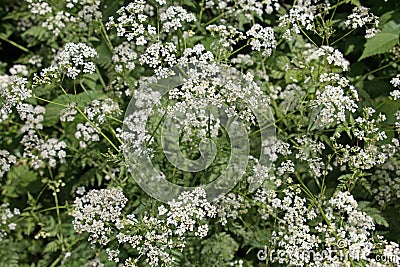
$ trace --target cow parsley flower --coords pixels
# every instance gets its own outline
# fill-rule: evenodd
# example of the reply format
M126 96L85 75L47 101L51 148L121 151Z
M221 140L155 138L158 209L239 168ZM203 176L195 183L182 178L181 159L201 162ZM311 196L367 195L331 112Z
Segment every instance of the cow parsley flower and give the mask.
M181 251L185 246L187 235L201 238L207 235L209 227L205 220L216 216L216 207L207 201L205 191L201 189L196 189L191 192L183 192L177 199L166 206L162 205L158 207L158 216L149 216L147 211L138 217L133 214L123 214L122 212L128 201L121 189L111 188L110 189L92 190L82 196L75 199L74 219L73 224L76 231L88 233L91 244L106 245L114 241L120 246L125 246L137 252L138 257L125 259L125 262L137 262L144 257L147 264L153 267L162 265L169 266L175 261L174 251ZM107 251L110 260L117 263L122 259L118 250L109 249Z
M84 112L87 117L93 122L97 125L100 125L105 123L107 115L108 116L113 115L117 115L121 114L122 111L121 111L117 102L110 98L106 98L108 99L100 100L94 100L91 102L89 106L85 107Z
M134 0L134 1L125 6L122 7L117 11L118 17L115 21L114 17L110 17L108 22L106 24L107 29L116 28L118 37L125 37L128 41L132 41L138 46L142 46L147 44L149 40L153 38L157 38L157 32L156 28L148 23L147 20L149 16L146 14L146 1L142 0Z
M302 31L299 29L313 30L314 26L314 21L317 11L316 5L313 5L312 0L301 0L296 2L296 4L290 8L288 14L285 14L279 17L279 27L287 28L289 30L288 34L284 35L287 39L291 39L291 31L298 34Z
M272 232L272 248L275 253L271 255L272 261L282 264L286 264L314 266L337 266L345 264L349 264L353 261L363 260L368 262L373 261L372 253L379 244L376 244L371 234L375 227L373 219L364 212L358 210L358 204L350 193L346 192L338 192L331 198L323 201L320 208L308 204L306 199L300 196L299 191L294 188L283 190L284 197L278 199L276 193L269 193L264 189L260 191L257 200L269 207L269 211L280 218L277 222L277 229ZM332 253L326 256L326 251L335 251L338 253ZM349 255L345 258L340 256ZM322 211L324 216L321 216Z
M321 126L328 126L337 123L342 123L346 121L346 114L350 112L354 113L357 108L358 95L355 89L346 78L334 73L325 73L321 75L320 80L321 89L317 91L315 99L311 101L312 107L318 107L317 120L317 124Z
M94 244L98 243L101 245L106 245L110 240L111 228L110 224L115 224L119 225L122 219L122 210L125 206L128 200L124 195L121 189L115 188L108 189L91 190L81 197L76 198L74 202L75 206L73 215L74 217L73 225L75 230L79 232L85 232L89 233L89 243Z
M390 83L395 87L399 87L400 85L400 74L398 74L393 78L391 79Z
M372 25L373 27L374 28L367 29L367 33L365 37L370 38L374 36L378 30L379 24L379 17L378 17L371 13L369 13L369 8L367 8L362 6L358 6L353 9L352 14L349 15L344 23L346 27L348 27L352 29L355 29L360 28L366 25Z
M154 69L164 66L173 67L176 63L176 46L172 43L169 42L165 43L158 42L151 45L146 49L144 53L140 55L139 61L141 65L145 64Z
M128 42L124 42L119 45L113 49L114 51L114 55L112 56L112 60L115 65L115 70L118 74L119 73L123 72L124 70L131 71L135 68L135 60L137 59L137 55L135 51L134 50L134 46Z
M27 86L28 82L27 78L22 77L15 75L0 75L0 96L2 99L2 106L0 107L1 113L11 113L13 107L32 96L32 90Z
M61 71L66 73L66 76L71 78L76 79L79 74L84 73L88 73L93 74L96 68L94 63L90 59L97 56L96 50L83 43L67 43L62 51L56 56L55 60L58 67Z
M8 151L4 150L0 150L0 177L3 177L4 174L9 171L12 165L12 164L16 163L16 158L15 156L10 154Z
M387 144L383 147L383 151L387 156L387 160L382 164L377 166L372 174L371 179L375 185L372 190L372 193L376 202L381 206L384 207L399 200L400 198L400 163L399 159L400 141L394 137L389 144Z
M25 147L24 157L31 158L31 164L34 169L37 169L44 166L45 163L47 163L49 167L55 168L57 164L57 159L61 163L65 162L66 153L64 149L66 148L66 143L55 138L51 138L46 140L39 139L34 136L33 140L26 141L26 139L21 140L24 143Z
M33 14L44 15L48 13L52 13L52 9L50 5L46 2L42 0L25 0L28 4L29 9L30 7L30 12Z
M54 5L50 6L46 1L40 0L25 0L28 4L28 6L33 15L32 19L37 21L40 26L45 28L56 36L62 35L69 31L69 27L76 27L77 30L87 28L89 23L97 19L101 18L100 5L100 0L68 0L64 1L66 10L58 10L59 6Z
M270 56L272 53L272 49L276 49L276 42L273 28L269 27L263 27L258 24L254 24L246 34L250 39L250 44L253 50L258 51L263 51L263 56Z
M78 112L76 108L76 103L69 103L65 108L61 110L60 115L60 121L65 122L70 122L74 120L75 118L75 116Z
M4 203L0 205L0 217L1 221L0 226L0 242L7 236L10 231L14 231L17 225L14 221L16 216L20 215L20 211L16 208L12 209L9 208L9 203Z
M33 106L29 104L22 104L17 106L17 110L21 119L24 123L20 130L24 135L20 143L24 146L24 151L23 156L29 159L31 164L34 169L38 169L44 166L45 162L49 166L53 168L57 166L57 160L61 163L65 162L66 152L65 153L66 143L55 138L45 138L39 137L38 130L42 130L43 128L42 122L44 119L45 108L41 106Z
M320 48L316 49L315 47L311 47L308 51L305 51L306 61L307 62L318 59L326 61L328 64L333 65L339 67L344 71L347 71L349 67L350 63L345 59L343 55L340 51L329 46L321 46Z
M86 124L79 123L76 127L77 130L74 134L75 138L79 140L79 147L84 149L85 148L86 148L89 142L96 142L100 141L100 138L97 129L92 126L89 122L84 123Z
M183 23L186 22L192 22L196 20L196 17L192 14L187 12L183 7L179 6L171 6L166 9L160 13L160 20L162 23L162 30L167 33L178 30L179 29L183 27Z

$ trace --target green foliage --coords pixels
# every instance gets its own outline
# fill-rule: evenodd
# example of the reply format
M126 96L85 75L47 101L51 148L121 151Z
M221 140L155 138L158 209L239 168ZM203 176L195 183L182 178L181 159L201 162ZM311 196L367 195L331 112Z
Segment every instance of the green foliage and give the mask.
M234 255L240 245L230 236L226 233L222 232L208 239L204 244L201 250L202 258L202 266L220 266L225 264L233 259Z
M367 40L363 53L359 60L372 56L385 53L390 51L399 41L400 33L400 24L396 24L394 21L390 21L383 26L382 31L378 32L375 36Z

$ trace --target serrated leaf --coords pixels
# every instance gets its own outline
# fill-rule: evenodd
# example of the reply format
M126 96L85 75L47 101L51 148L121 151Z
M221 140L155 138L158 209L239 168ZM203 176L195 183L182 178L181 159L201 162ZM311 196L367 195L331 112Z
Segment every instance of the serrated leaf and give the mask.
M376 55L385 53L387 52L395 46L398 42L399 38L399 34L397 34L389 32L382 32L378 33L373 37L367 40L367 41L364 46L365 46L363 53L359 59L359 61L365 58Z
M395 23L394 21L389 21L388 23L384 24L382 29L382 33L393 33L399 35L400 33L400 25Z

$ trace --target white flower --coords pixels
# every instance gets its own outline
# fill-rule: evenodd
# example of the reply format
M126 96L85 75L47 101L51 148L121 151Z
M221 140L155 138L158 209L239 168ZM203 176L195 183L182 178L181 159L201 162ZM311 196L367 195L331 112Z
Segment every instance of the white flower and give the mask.
M320 82L322 86L321 90L318 90L316 94L316 98L310 102L313 107L318 107L317 120L317 124L324 126L333 125L331 124L346 122L346 112L355 112L357 108L358 95L355 89L345 77L342 77L335 73L323 73L320 78Z
M253 50L258 51L263 51L263 55L266 56L270 56L272 53L272 49L276 49L276 42L273 28L269 27L265 27L265 28L258 24L254 24L251 28L246 34L247 36L251 37L250 42L250 44Z
M192 22L196 20L196 17L192 14L188 13L183 7L179 6L170 6L164 11L160 13L160 19L163 23L162 26L162 30L167 33L173 30L175 31L183 27L182 23L187 22Z
M15 156L10 154L8 151L4 150L0 150L0 177L3 177L4 174L9 171L12 165L12 164L16 163L16 158Z
M105 245L110 241L111 228L107 225L110 223L115 223L120 220L121 220L122 210L125 206L127 202L127 198L124 195L121 189L113 188L108 189L92 190L83 196L75 199L75 207L73 215L74 217L73 225L75 230L81 232L89 232L89 241L93 244L98 243L101 245Z
M395 87L399 87L400 85L400 74L398 74L393 78L391 79L390 83Z
M367 29L366 34L366 38L370 38L373 37L378 30L379 22L379 17L376 16L371 13L369 13L369 9L365 7L361 6L358 6L353 9L352 14L350 14L345 22L346 26L352 29L355 29L360 28L366 25L373 25L373 29Z
M55 60L58 66L61 71L66 71L66 75L72 79L76 79L81 72L80 67L83 68L82 72L91 74L95 72L95 66L93 62L88 60L94 57L97 57L97 53L96 50L90 47L83 43L77 43L79 44L71 43L67 43L62 51L57 55Z

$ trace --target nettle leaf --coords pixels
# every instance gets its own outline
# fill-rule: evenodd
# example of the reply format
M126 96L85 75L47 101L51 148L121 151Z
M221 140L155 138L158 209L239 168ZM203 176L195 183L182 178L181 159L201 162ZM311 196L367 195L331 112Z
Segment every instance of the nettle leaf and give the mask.
M400 25L392 21L390 21L384 25L382 31L378 33L373 37L367 40L364 46L365 47L363 53L359 59L359 61L365 58L376 55L385 53L389 51L397 44L399 40L400 30Z

